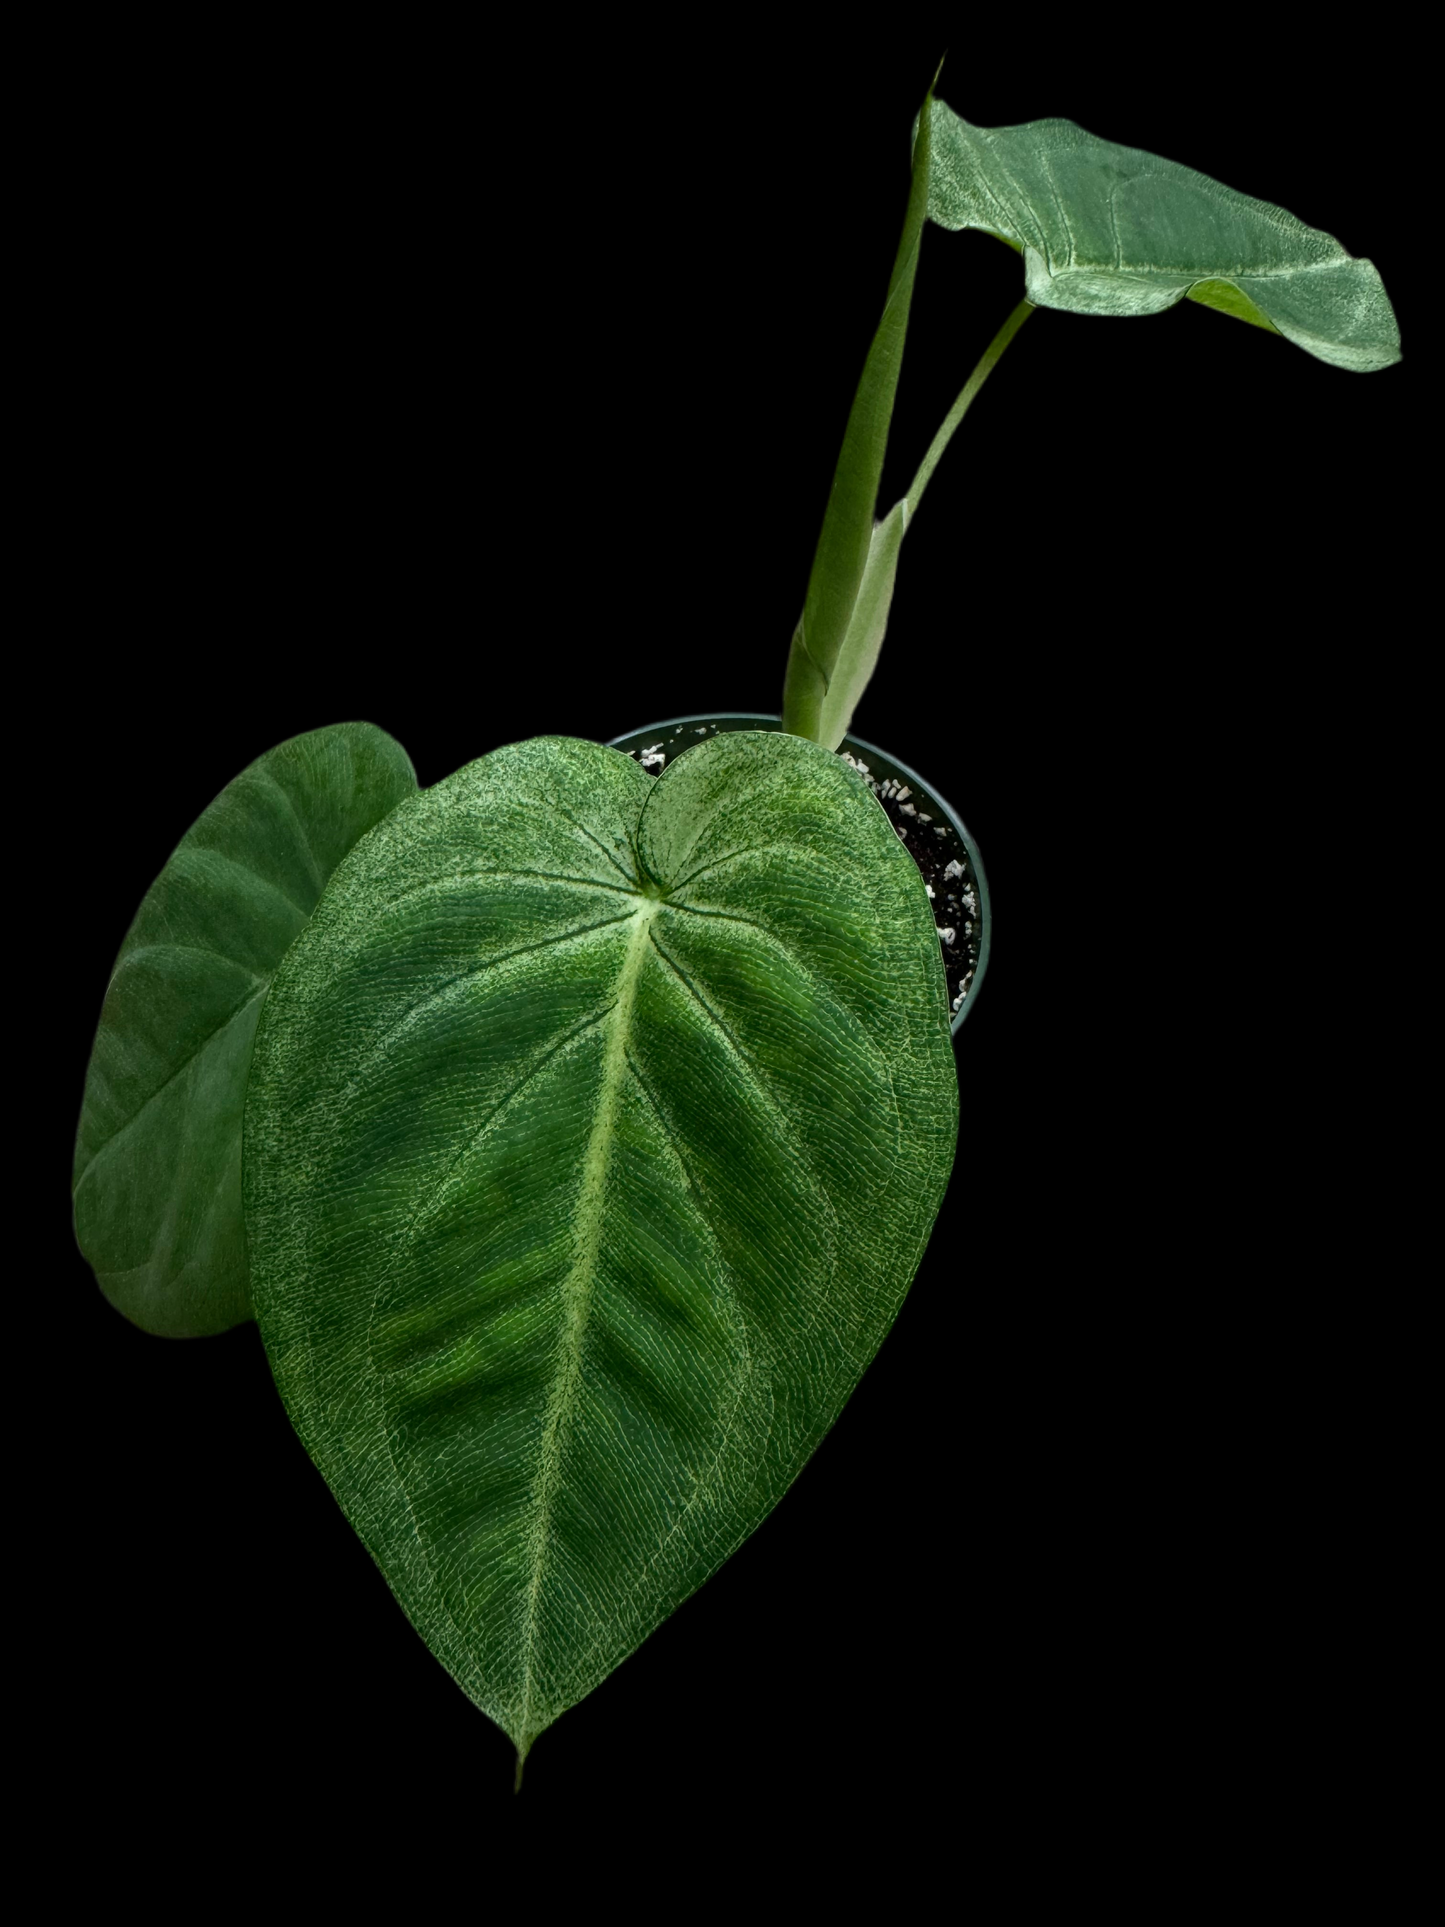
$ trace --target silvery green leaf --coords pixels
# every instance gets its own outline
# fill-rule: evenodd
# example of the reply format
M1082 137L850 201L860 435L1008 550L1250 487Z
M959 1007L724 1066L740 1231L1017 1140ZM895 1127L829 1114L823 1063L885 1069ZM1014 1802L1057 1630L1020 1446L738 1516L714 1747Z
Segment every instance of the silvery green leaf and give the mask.
M816 744L791 735L739 731L699 743L653 779L616 750L550 737L501 749L403 803L346 859L276 977L262 1015L246 1112L245 1206L257 1316L279 1389L298 1432L424 1640L524 1755L537 1734L596 1685L760 1523L819 1444L892 1322L924 1249L954 1158L958 1095L937 929L915 864L859 775Z
M990 231L1023 252L1027 300L1038 306L1109 317L1154 315L1187 297L1271 329L1333 366L1362 371L1378 370L1400 359L1399 333L1381 278L1369 260L1353 258L1335 239L1275 206L1221 185L1188 166L1095 137L1071 121L1050 119L995 130L972 127L942 101L932 101L928 216L942 228Z

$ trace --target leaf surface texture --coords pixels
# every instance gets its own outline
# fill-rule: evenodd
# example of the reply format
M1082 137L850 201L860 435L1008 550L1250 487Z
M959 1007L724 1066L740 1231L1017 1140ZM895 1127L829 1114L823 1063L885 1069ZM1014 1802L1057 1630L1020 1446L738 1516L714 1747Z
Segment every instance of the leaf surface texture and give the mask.
M395 740L369 724L343 724L299 735L262 756L226 787L189 830L144 898L119 952L108 986L87 1073L72 1170L76 1237L109 1300L136 1324L163 1336L215 1333L250 1317L240 1180L241 1126L253 1038L268 985L342 855L416 784L410 761Z
M598 1683L741 1542L779 1498L831 1423L892 1322L923 1251L953 1160L958 1097L936 928L915 866L862 781L836 757L794 736L747 731L700 743L654 780L619 752L556 737L501 749L403 805L346 862L278 976L261 1022L246 1123L246 1199L258 1320L291 1419L416 1626L467 1692L526 1750L539 1732Z
M1274 330L1327 363L1358 371L1375 371L1400 359L1399 329L1379 275L1370 261L1350 256L1336 239L1270 204L1226 187L1187 166L1095 137L1071 121L1050 119L995 130L972 127L943 102L933 101L928 217L946 229L979 228L1006 240L1024 254L1027 299L1035 305L1088 314L1133 317L1161 312L1187 297Z

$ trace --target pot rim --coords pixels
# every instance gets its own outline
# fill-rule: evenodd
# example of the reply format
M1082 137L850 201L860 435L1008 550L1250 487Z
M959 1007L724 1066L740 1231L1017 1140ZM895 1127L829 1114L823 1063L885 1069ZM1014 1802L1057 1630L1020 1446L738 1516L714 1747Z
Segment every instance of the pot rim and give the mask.
M990 891L979 847L956 809L934 784L890 751L848 731L841 746L882 758L929 795L946 815L965 846L977 886L981 926L979 957L967 995L957 1012L951 1014L950 1029L955 1038L975 1002L987 969L991 945L992 923ZM729 721L766 723L781 731L781 716L760 712L723 710L682 715L622 732L605 745L612 748L637 735L673 729L685 724Z

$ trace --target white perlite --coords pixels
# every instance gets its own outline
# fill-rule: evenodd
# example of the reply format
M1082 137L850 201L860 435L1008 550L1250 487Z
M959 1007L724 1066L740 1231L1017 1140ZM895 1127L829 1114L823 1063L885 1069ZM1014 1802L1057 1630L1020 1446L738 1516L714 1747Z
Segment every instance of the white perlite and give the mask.
M944 872L945 880L964 875L964 866L959 860L953 859L947 865Z

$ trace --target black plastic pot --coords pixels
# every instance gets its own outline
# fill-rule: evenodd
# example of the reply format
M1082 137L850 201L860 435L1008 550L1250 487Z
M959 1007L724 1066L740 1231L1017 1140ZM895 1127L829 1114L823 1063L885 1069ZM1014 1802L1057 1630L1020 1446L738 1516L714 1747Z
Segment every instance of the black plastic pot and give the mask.
M912 854L932 894L953 1012L950 1026L955 1035L976 1000L988 961L991 927L988 886L979 851L961 818L936 788L896 758L850 733L839 750L859 768ZM608 744L634 757L653 774L706 735L743 730L781 730L780 717L733 712L684 716L631 731Z

